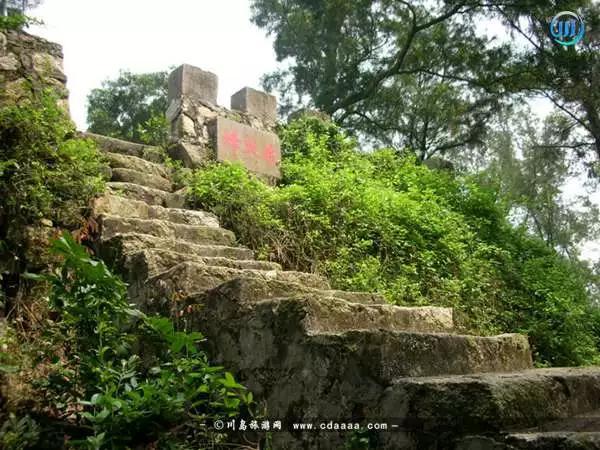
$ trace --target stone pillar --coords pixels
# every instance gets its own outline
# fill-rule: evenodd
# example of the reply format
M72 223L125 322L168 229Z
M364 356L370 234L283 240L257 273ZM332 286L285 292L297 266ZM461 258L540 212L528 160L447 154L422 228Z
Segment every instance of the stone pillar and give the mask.
M238 162L250 170L270 181L280 177L280 164L281 156L279 139L275 133L277 104L274 96L246 87L231 97L233 111L217 105L218 76L189 65L183 65L170 74L167 117L171 125L171 145L169 149L170 156L183 162L185 166L193 168L201 166L210 161Z
M66 78L63 68L63 56L62 47L59 45L21 31L5 31L0 33L0 105L11 104L17 104L23 101L29 101L36 93L48 88L52 89L58 97L59 104L68 114L68 91L66 87Z
M218 93L218 79L217 75L190 65L184 64L179 67L172 72L169 78L168 89L168 100L169 104L174 100L180 99L185 97L197 101L216 105Z
M195 168L214 158L210 153L209 138L206 128L206 121L216 117L216 113L212 112L217 108L218 86L218 76L212 73L190 65L184 64L173 71L169 76L168 89L168 108L166 115L171 127L171 144L169 151L170 156L183 162L186 167Z
M277 99L272 95L247 87L245 87L231 97L231 109L236 110L259 117L265 121L274 122L277 120Z

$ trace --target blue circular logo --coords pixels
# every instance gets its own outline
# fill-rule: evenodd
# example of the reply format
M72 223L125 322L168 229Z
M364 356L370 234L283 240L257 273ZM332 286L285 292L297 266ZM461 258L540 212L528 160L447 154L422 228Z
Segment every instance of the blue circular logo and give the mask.
M554 41L564 46L571 46L576 44L582 40L585 32L585 25L581 17L575 13L568 11L562 11L554 16L550 23L550 33Z

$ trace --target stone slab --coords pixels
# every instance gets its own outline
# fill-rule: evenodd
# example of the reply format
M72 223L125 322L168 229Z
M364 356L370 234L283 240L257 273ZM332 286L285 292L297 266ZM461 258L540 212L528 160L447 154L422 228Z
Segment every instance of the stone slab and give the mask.
M399 378L390 386L380 400L377 410L372 413L376 416L403 420L403 426L412 431L429 430L429 435L420 434L422 448L435 448L429 437L444 443L455 437L485 433L502 433L540 427L554 420L564 424L566 419L598 410L600 406L600 368L595 367L579 368L559 368L526 370L521 372L480 374L461 376ZM465 446L464 450L487 449L486 446L472 447Z
M246 87L235 93L231 98L231 109L241 111L261 118L266 121L275 122L277 118L277 101L275 96L247 87Z
M281 152L279 139L276 134L264 132L226 118L219 117L213 121L211 128L212 138L215 145L217 161L239 162L249 170L258 174L281 179L280 165L281 161Z
M156 205L173 208L183 208L185 204L185 197L181 196L177 193L172 193L158 189L148 187L133 183L125 182L107 182L107 191L115 195L124 196L128 198L145 202L151 205Z
M122 260L126 254L132 254L142 249L150 250L155 249L187 254L192 256L225 258L228 259L249 260L253 259L254 255L252 251L246 248L240 247L233 247L218 245L203 245L193 244L188 241L166 238L162 238L146 234L138 233L124 233L102 241L100 246L103 259L113 262L117 260Z
M166 208L159 205L152 205L142 201L109 194L103 196L95 199L92 206L94 215L111 215L142 219L158 219L183 224L219 228L219 222L217 217L210 213L203 211L175 208Z
M176 160L180 161L188 168L198 168L202 166L213 159L212 151L209 149L203 146L191 144L184 142L180 142L169 147L168 152L169 156Z
M218 86L218 78L215 74L190 65L183 64L173 71L169 77L168 88L168 103L170 104L174 100L185 97L212 104L217 104Z

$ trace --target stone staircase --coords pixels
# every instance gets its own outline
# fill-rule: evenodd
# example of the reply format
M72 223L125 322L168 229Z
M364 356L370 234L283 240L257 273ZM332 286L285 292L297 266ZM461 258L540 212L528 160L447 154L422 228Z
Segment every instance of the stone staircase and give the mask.
M210 358L236 373L239 379L267 406L267 416L288 425L301 421L306 423L371 421L388 423L388 430L374 435L376 449L509 449L600 448L600 422L593 413L600 408L600 368L533 369L529 344L525 336L513 334L485 337L456 334L451 309L435 307L399 307L388 304L377 294L336 291L319 275L284 270L276 263L255 260L252 251L237 245L234 234L220 227L216 217L206 212L184 209L184 193L173 191L168 169L161 164L160 151L151 147L88 134L105 152L111 167L111 178L106 195L96 200L93 211L100 228L95 250L110 265L116 268L129 284L130 298L144 310L171 316L187 327L205 333ZM273 434L273 449L343 449L352 433L290 431Z

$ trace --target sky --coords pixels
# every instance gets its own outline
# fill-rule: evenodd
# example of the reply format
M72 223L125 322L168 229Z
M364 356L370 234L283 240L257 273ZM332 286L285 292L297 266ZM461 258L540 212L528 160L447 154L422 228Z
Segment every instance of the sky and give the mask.
M260 88L259 78L276 67L275 54L272 47L272 40L250 22L249 0L74 0L45 0L41 6L29 13L43 21L45 25L33 27L28 31L63 45L72 116L80 129L86 129L86 98L91 89L100 87L102 80L116 77L121 69L128 69L134 72L162 71L186 63L217 74L219 78L219 104L229 106L230 96L245 86Z
M231 95L246 86L260 88L260 77L277 67L272 39L250 22L250 0L109 0L45 0L43 4L29 14L44 21L42 26L31 27L30 32L63 45L65 70L68 77L71 114L80 130L86 129L86 98L91 90L101 85L102 81L116 77L121 69L126 69L139 73L165 70L186 63L217 74L219 78L219 104L229 107ZM582 248L582 256L587 259L600 260L600 242L586 242ZM532 108L540 117L548 113L550 108L547 102L533 101ZM486 32L502 37L502 27L485 24ZM566 197L582 192L577 183L566 187ZM592 195L593 200L600 205L600 191Z

